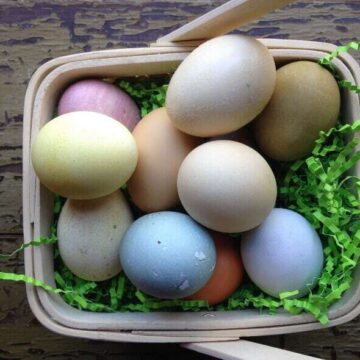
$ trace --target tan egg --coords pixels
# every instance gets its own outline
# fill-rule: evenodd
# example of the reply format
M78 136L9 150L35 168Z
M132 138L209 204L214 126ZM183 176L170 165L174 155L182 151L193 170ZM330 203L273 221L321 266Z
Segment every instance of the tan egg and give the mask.
M183 133L176 129L170 121L167 112L165 108L160 108L151 112L138 123L133 131L133 135L137 144L139 155L138 163L135 171L128 183L128 190L131 197L135 204L143 211L150 212L165 210L176 206L179 202L176 183L177 179L178 170L183 160L190 151L200 144L201 140Z
M258 226L270 212L275 203L277 192L275 177L270 167L262 156L251 148L241 143L228 140L218 140L205 143L193 150L184 160L179 170L177 186L181 203L192 218L209 229L225 233L242 232Z
M119 190L109 195L98 199L88 200L78 200L68 199L61 211L57 228L59 249L61 257L68 268L76 275L86 280L93 281L102 281L111 278L121 271L119 252L120 243L124 234L133 221L133 217L128 204L124 196Z
M45 124L37 136L32 147L32 163L41 183L54 192L68 198L77 199L92 199L112 193L126 182L135 169L137 161L137 148L133 137L127 128L119 122L103 114L85 111L78 111L61 115Z
M308 61L298 61L283 66L277 72L276 88L270 101L264 110L253 122L254 133L257 143L265 155L279 161L293 161L304 157L310 154L313 148L321 130L326 131L334 126L338 118L340 110L340 92L336 81L331 73L316 63Z
M274 60L268 49L256 39L241 35L225 35L207 41L195 49L178 67L170 81L166 99L166 106L170 117L176 127L184 132L195 136L208 137L225 134L237 130L251 121L262 111L272 95L275 85L276 70Z

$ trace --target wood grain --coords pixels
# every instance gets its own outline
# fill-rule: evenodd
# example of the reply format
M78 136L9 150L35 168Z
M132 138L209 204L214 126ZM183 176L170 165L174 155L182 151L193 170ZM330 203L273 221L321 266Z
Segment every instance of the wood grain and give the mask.
M9 252L22 242L21 212L22 120L23 100L27 84L32 74L39 65L55 57L78 52L111 48L143 46L196 17L226 1L222 0L211 1L197 0L154 1L150 0L55 1L23 0L0 0L0 252ZM24 286L18 283L0 282L0 359L183 359L210 359L208 357L186 351L174 345L138 345L95 342L58 336L43 328L34 318L27 304ZM252 36L325 41L340 44L360 37L360 1L310 1L303 0L270 14L243 28L239 32ZM327 359L338 359L351 360L360 358L360 319L339 327L315 332L254 339L260 342ZM23 258L20 254L6 262L0 262L0 271L23 272ZM360 62L360 52L355 55Z

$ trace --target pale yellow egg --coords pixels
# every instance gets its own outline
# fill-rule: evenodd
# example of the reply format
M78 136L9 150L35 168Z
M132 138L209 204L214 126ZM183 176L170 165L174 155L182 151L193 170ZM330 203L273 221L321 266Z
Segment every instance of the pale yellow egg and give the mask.
M36 173L42 184L52 191L65 197L75 199L91 199L107 195L119 188L129 179L136 167L138 155L135 140L127 128L117 121L103 114L82 111L64 114L50 121L41 129L32 146L32 163Z

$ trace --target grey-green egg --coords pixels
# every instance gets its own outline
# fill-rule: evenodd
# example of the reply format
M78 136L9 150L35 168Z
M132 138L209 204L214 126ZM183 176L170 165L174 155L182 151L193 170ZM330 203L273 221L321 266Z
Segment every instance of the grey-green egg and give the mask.
M121 240L124 234L133 221L133 217L129 206L124 196L119 190L107 196L91 200L80 200L68 199L62 208L57 227L58 239L58 244L61 257L65 264L74 274L83 279L91 281L102 281L110 278L116 275L121 271L121 267L118 254Z

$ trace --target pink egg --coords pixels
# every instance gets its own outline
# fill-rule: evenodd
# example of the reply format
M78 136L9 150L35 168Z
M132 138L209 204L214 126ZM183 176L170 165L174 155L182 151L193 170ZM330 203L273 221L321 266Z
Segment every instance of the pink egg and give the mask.
M91 111L101 113L109 116L117 120L127 127L131 131L140 119L140 113L137 106L130 96L120 89L115 85L100 80L92 79L88 79L86 80L81 80L72 84L65 90L60 99L58 106L58 114L60 115L75 111Z

